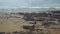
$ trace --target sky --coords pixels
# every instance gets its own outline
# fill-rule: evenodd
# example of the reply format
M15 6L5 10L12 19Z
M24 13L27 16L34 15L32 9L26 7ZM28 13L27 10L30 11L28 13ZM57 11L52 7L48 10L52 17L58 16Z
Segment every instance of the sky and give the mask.
M24 8L24 7L26 8L30 7L28 8L37 8L46 7L44 8L49 7L60 7L60 0L0 0L0 8L9 8L13 7L13 8L17 7Z

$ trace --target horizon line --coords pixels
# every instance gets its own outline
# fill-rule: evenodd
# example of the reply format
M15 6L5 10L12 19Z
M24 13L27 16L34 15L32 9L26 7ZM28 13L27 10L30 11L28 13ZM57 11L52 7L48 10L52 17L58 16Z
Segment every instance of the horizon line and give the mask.
M59 6L53 7L55 6L51 6L43 7L45 6L37 7L31 7L25 6L17 7L5 6L0 6L0 8L60 8Z

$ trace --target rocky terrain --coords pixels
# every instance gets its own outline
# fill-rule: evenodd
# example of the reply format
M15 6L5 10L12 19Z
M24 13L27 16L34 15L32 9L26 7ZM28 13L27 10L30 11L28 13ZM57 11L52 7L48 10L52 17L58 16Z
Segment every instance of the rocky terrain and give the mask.
M39 13L34 12L30 13L26 12L27 13L21 12L10 13L6 12L8 13L2 12L0 12L0 34L59 34L60 32L60 11L53 11L51 12L37 12Z

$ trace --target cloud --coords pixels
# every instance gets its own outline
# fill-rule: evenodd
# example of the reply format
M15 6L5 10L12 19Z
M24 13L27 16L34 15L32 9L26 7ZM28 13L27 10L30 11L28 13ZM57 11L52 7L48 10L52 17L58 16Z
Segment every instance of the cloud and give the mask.
M0 2L13 2L18 0L0 0Z
M20 8L27 7L34 8L38 8L41 7L39 8L44 7L58 7L56 6L60 7L60 2L56 2L60 0L0 0L0 6L13 7L22 7Z
M0 0L0 2L9 2L20 1L24 2L25 1L31 2L36 1L46 1L44 0Z

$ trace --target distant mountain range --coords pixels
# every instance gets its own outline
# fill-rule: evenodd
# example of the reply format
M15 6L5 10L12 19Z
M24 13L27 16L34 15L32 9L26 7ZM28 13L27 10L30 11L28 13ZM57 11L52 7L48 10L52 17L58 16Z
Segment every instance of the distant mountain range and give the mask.
M0 11L8 12L6 11L11 12L32 12L35 11L33 12L42 11L55 11L60 10L60 8L0 8Z

